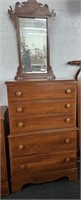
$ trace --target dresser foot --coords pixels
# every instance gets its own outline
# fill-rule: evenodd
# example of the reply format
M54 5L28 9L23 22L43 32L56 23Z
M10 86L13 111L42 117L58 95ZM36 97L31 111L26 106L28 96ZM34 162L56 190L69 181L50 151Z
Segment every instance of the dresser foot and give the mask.
M11 192L20 192L22 187L25 183L25 182L19 179L14 179L16 180L11 180Z
M74 170L70 172L68 177L69 179L69 181L74 181L78 179L78 175L77 170Z

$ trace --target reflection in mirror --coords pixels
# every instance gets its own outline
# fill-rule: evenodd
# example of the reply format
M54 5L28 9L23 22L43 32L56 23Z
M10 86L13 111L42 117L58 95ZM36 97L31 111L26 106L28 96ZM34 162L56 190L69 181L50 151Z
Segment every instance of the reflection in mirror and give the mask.
M22 73L47 73L47 26L47 19L41 18L19 18L20 36L20 51L21 55L22 69Z

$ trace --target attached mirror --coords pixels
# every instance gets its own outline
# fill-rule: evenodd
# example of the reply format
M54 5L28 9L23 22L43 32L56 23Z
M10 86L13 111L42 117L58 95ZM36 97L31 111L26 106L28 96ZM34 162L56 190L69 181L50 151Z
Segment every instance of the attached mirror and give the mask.
M21 55L22 69L22 73L47 73L47 20L42 18L19 18L20 36L20 49Z
M49 36L48 32L49 22L49 18L55 16L55 12L54 14L53 10L50 14L48 6L46 3L44 6L40 3L39 3L35 0L29 0L20 4L18 1L15 5L15 11L12 10L12 6L8 11L8 12L11 18L14 23L16 29L17 37L18 50L19 60L19 65L15 79L37 78L37 79L41 78L42 79L50 79L55 78L55 76L52 71L50 64L50 61L49 56L50 58L49 51Z

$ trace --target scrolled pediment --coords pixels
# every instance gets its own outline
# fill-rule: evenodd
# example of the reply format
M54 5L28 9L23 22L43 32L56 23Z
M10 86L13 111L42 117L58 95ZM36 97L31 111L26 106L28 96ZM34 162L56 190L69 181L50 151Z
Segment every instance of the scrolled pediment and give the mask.
M31 13L33 17L37 16L39 17L43 16L42 17L46 16L44 17L49 17L54 14L55 15L53 11L51 12L50 13L49 8L47 4L44 4L44 5L41 3L39 3L35 0L28 0L28 1L20 3L21 2L17 2L15 5L15 9L14 11L10 5L10 10L9 8L8 12L11 17L15 15L14 14L16 15L31 16Z

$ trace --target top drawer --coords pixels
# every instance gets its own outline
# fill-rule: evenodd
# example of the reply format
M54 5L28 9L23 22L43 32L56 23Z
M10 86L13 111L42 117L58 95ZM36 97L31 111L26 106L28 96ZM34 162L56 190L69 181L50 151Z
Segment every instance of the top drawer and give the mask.
M14 101L31 100L47 99L64 98L75 98L76 94L76 84L68 83L62 83L56 84L53 82L43 82L39 81L41 82L27 82L20 84L16 83L18 84L13 84L8 86L8 96L10 101Z

